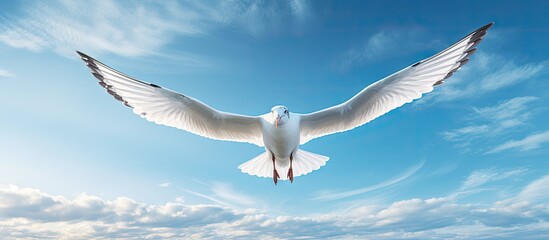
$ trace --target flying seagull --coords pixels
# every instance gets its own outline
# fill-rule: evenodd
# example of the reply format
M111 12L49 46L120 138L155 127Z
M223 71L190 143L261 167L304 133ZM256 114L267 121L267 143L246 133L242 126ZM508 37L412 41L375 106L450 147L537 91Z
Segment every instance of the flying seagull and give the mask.
M279 179L293 181L294 177L305 175L325 165L329 157L302 150L298 147L313 139L359 127L392 110L421 97L425 93L431 92L434 87L441 84L469 61L469 57L475 52L477 46L493 23L489 23L466 36L446 49L430 57L413 64L368 86L344 103L308 114L293 113L285 106L274 106L269 113L259 116L246 116L217 110L192 97L149 83L130 77L112 68L81 52L76 51L91 70L92 75L98 79L100 84L108 93L128 107L132 108L134 113L152 122L177 128L211 139L251 143L265 148L265 152L239 166L242 172L261 177L272 177L276 185Z

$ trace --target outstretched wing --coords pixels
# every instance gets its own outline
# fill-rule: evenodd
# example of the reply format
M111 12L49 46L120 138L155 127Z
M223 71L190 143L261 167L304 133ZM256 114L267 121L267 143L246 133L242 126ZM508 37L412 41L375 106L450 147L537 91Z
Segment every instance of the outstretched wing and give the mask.
M443 83L445 79L449 78L462 66L469 61L469 56L475 52L477 46L493 23L491 23L471 33L448 48L433 56L418 62L368 86L352 98L344 103L322 110L313 113L301 115L301 145L315 138L335 133L349 130L362 125L394 109L421 97L425 93L431 92L433 87Z
M130 77L115 70L87 55L80 52L77 52L91 70L93 76L99 80L99 84L106 89L108 93L128 107L133 108L133 112L150 121L160 124L178 128L198 135L212 139L251 143L263 147L262 132L259 117L245 116L219 111L195 99L161 87L154 84L147 83Z

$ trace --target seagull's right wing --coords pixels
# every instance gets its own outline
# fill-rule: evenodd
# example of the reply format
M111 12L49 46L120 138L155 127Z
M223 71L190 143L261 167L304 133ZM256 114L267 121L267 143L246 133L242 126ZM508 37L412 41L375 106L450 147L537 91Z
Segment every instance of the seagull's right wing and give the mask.
M441 84L446 79L450 77L465 64L469 61L469 56L475 52L477 46L493 23L491 23L476 30L448 48L433 56L416 63L370 85L346 102L332 107L308 114L301 115L301 125L300 144L304 144L312 139L330 134L349 130L362 125L392 110L421 97L424 94L432 91L434 86Z
M161 87L131 78L80 52L77 52L92 71L92 75L98 79L100 85L106 89L108 93L128 107L133 108L133 112L150 121L160 124L178 128L198 135L212 139L251 143L259 146L263 146L262 131L259 117L246 116L218 111L195 99Z

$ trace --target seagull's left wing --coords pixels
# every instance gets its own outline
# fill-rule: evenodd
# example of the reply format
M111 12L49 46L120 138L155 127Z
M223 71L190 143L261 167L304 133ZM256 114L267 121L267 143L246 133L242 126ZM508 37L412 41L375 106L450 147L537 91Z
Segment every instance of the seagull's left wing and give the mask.
M99 84L106 89L108 93L128 107L133 108L133 112L150 121L160 124L178 128L201 136L214 139L241 142L248 142L259 146L263 146L262 134L260 117L247 116L218 111L195 99L161 87L154 84L147 83L130 77L115 70L87 55L80 52L77 52L91 70L93 75L99 80Z
M441 84L446 79L450 77L463 65L469 61L469 56L475 52L477 46L493 23L491 23L476 30L448 48L433 56L416 63L370 85L345 103L312 113L301 115L301 127L300 144L304 144L312 139L330 134L349 130L362 125L392 110L421 97L425 93L431 92L434 86Z

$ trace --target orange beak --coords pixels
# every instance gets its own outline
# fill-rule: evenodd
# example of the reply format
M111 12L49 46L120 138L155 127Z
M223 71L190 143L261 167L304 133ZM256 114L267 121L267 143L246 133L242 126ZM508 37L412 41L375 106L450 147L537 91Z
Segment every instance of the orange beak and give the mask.
M277 129L278 127L278 118L275 119L275 125Z

